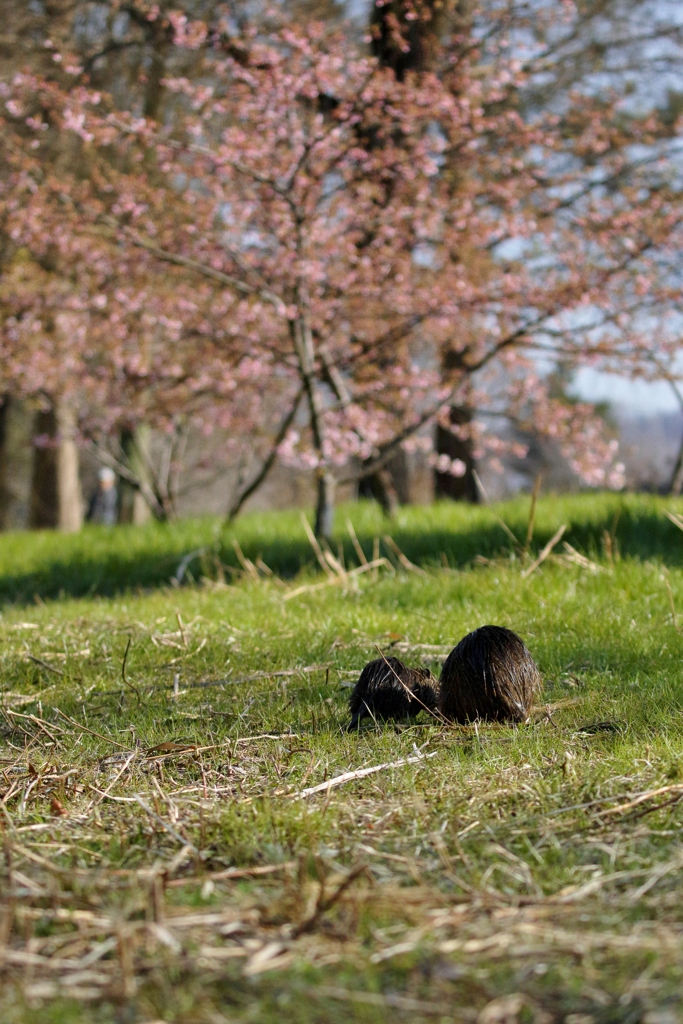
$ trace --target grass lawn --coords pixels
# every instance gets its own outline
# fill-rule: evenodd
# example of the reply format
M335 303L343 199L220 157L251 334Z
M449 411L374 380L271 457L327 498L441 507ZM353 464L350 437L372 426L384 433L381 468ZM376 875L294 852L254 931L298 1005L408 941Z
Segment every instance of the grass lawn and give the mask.
M0 831L0 1021L4 1024L176 1024L463 1021L478 1024L674 1024L683 1018L683 534L664 514L683 504L646 497L599 495L540 500L529 554L524 552L529 498L482 510L450 505L404 510L390 523L370 503L341 509L326 573L320 567L297 512L245 517L229 532L210 520L141 528L87 528L81 535L17 534L0 537ZM378 649L436 670L463 633L489 621L520 631L543 671L544 693L532 723L518 728L484 725L446 728L427 718L344 733L349 686ZM567 531L550 556L531 574L522 575L562 523ZM348 576L361 562L346 519L351 518L365 559L380 565ZM337 776L367 768L378 769L330 786Z

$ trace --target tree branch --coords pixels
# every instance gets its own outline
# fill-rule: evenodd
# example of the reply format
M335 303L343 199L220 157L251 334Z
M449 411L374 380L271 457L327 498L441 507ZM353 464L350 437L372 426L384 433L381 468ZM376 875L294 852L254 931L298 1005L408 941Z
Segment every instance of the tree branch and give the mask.
M295 417L305 389L303 385L299 388L295 399L289 411L282 421L280 427L269 452L260 469L250 483L234 499L226 517L228 524L233 521L250 496L259 488L269 473L275 462L279 448L284 440Z

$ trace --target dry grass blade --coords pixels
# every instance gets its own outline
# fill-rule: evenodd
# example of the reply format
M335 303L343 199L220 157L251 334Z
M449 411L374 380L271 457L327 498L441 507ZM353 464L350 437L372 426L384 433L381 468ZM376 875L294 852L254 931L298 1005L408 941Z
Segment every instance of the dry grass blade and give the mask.
M359 541L352 523L348 517L346 520L346 527L357 555L362 565L368 565L368 560Z
M261 557L258 557L255 563L256 567L266 576L279 586L284 586L283 582L263 560Z
M346 581L348 577L344 567L328 548L326 548L323 552L325 560L335 573L339 576L341 580Z
M53 863L46 858L23 846L6 839L6 846L15 854L43 867L51 873L69 879L72 875L72 869L62 867ZM10 870L16 873L15 869Z
M504 521L490 506L489 498L478 473L474 469L472 472L475 483L484 503L489 509L498 523L512 542L517 551L523 550L518 539Z
M287 601L295 597L305 593L312 592L332 586L342 586L350 580L355 580L356 577L371 570L377 570L381 567L389 568L389 564L386 558L379 558L349 571L342 576L328 572L328 579L322 583L302 585L290 591L283 596L283 600Z
M683 518L679 515L668 510L665 510L665 514L670 521L679 529L683 531Z
M137 754L137 750L134 750L125 761L123 766L117 773L114 778L105 791L100 794L97 799L93 800L83 813L90 813L105 797L109 796L113 788L129 768Z
M325 896L324 886L322 886L313 912L309 916L294 927L291 932L292 937L296 938L314 929L319 920L341 897L357 878L368 873L365 864L358 864L353 867L330 895Z
M566 553L565 560L570 563L586 569L594 574L605 571L605 569L573 548L569 543L565 541L563 547Z
M600 816L605 816L622 813L654 797L669 793L674 793L683 792L683 784L674 784L662 787L639 794L629 801L614 807L598 812Z
M182 640L183 648L187 649L188 645L187 635L186 634L185 629L180 612L176 609L175 615L178 626L180 636Z
M665 576L664 580L664 584L667 591L670 605L673 625L677 632L680 633L681 629L678 624L673 593L668 579Z
M39 729L47 735L54 744L58 742L52 731L53 730L63 734L65 730L51 722L49 728L43 719L33 714L24 714L13 710L9 708L2 709L2 714L6 716L8 715L12 718L18 718L23 719L37 725Z
M642 885L637 889L630 893L628 898L630 903L636 903L651 889L660 881L669 874L679 871L683 866L683 856L678 856L672 860L660 865L653 871Z
M304 513L302 512L300 517L304 530L318 561L319 564L327 576L333 578L337 575L331 568L324 556L322 549L310 526Z
M535 522L535 517L537 502L541 487L542 479L542 474L538 473L535 479L531 497L531 501L526 536L522 554L527 555L532 541Z
M43 668L59 676L63 676L64 675L63 671L52 666L43 660L27 652L26 656L29 660Z
M193 550L184 556L178 566L174 575L171 580L172 583L181 584L189 566L193 560L205 554L208 549L204 546Z
M189 847L195 854L199 853L198 849L164 820L161 816L151 809L139 794L136 794L135 799L145 812L184 847Z
M233 542L233 548L240 564L247 575L253 579L259 580L259 574L253 562L244 555L239 542L235 539Z
M129 746L90 729L68 716L59 709L54 706L53 710L73 726L82 732L92 735L108 743L111 743L123 750L129 750Z
M436 756L437 751L426 754L420 754L353 771L336 776L326 782L310 787L292 795L293 799L304 798L320 792L325 792L351 781L368 776L387 769L398 768L403 766L422 762L427 759Z
M297 866L298 861L287 861L280 864L260 865L248 868L230 868L222 871L210 873L203 873L199 878L204 883L208 881L225 881L233 879L243 879L254 878L288 871ZM193 875L173 880L166 883L167 887L180 887L190 883L197 883L198 877Z
M407 570L424 577L430 576L427 572L409 560L391 537L387 535L383 535L382 539L387 546L393 553L401 565Z
M251 956L246 965L243 972L245 976L252 977L273 969L280 969L291 964L293 956L286 952L286 947L283 943L275 941L265 944Z
M195 755L245 744L261 740L279 740L299 738L299 734L292 732L285 733L266 733L228 739L220 743L202 746L177 744L172 751L163 751L156 755L148 755L148 760L160 761L172 758L181 757L185 755ZM120 799L134 799L132 798L116 798Z
M412 700L417 702L418 704L441 724L446 725L450 724L445 717L438 712L428 707L403 681L394 669L377 643L375 647L383 661L399 684Z
M442 1016L446 1019L451 1019L453 1011L452 1007L441 1004L423 1001L409 997L392 994L385 994L353 990L332 986L317 986L308 990L309 995L314 998L328 998L346 1002L354 1002L375 1007L390 1008L432 1016ZM476 1020L476 1011L460 1008L458 1017L470 1020Z
M545 546L531 565L521 573L523 580L527 578L542 564L562 537L566 529L566 524L563 524Z
M132 637L129 636L123 657L121 671L121 675L124 686L129 689L135 694L138 704L138 705L142 703L142 698L139 690L133 683L129 682L126 676L126 664L128 655L132 641Z

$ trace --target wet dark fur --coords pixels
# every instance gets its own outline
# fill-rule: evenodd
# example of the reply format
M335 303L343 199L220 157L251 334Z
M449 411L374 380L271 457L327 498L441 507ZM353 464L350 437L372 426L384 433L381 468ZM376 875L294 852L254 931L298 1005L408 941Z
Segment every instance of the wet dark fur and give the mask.
M428 670L419 668L415 669L408 668L398 658L390 657L385 660L380 658L372 661L365 666L350 696L349 707L352 716L349 731L357 728L361 720L366 717L381 719L397 719L416 716L424 708L435 711L438 698L437 681Z
M522 722L527 720L536 694L541 689L541 677L532 656L519 636L506 628L486 625L465 636L453 650L442 667L440 679L439 709L445 718L458 723L465 723L477 720L505 722Z

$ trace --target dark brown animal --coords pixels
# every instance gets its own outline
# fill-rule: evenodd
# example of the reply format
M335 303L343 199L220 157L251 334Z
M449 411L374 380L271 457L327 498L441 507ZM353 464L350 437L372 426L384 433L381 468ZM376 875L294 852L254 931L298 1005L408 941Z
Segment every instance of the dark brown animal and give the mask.
M438 699L438 688L437 681L428 670L420 668L412 669L407 667L398 658L375 659L364 667L349 699L351 718L348 731L358 728L362 719L368 717L385 720L414 717L423 709L435 711Z
M439 710L445 718L460 724L478 720L504 722L523 722L527 720L536 694L541 689L541 677L532 656L519 636L510 630L499 626L485 625L465 636L452 651L443 666L440 677Z

